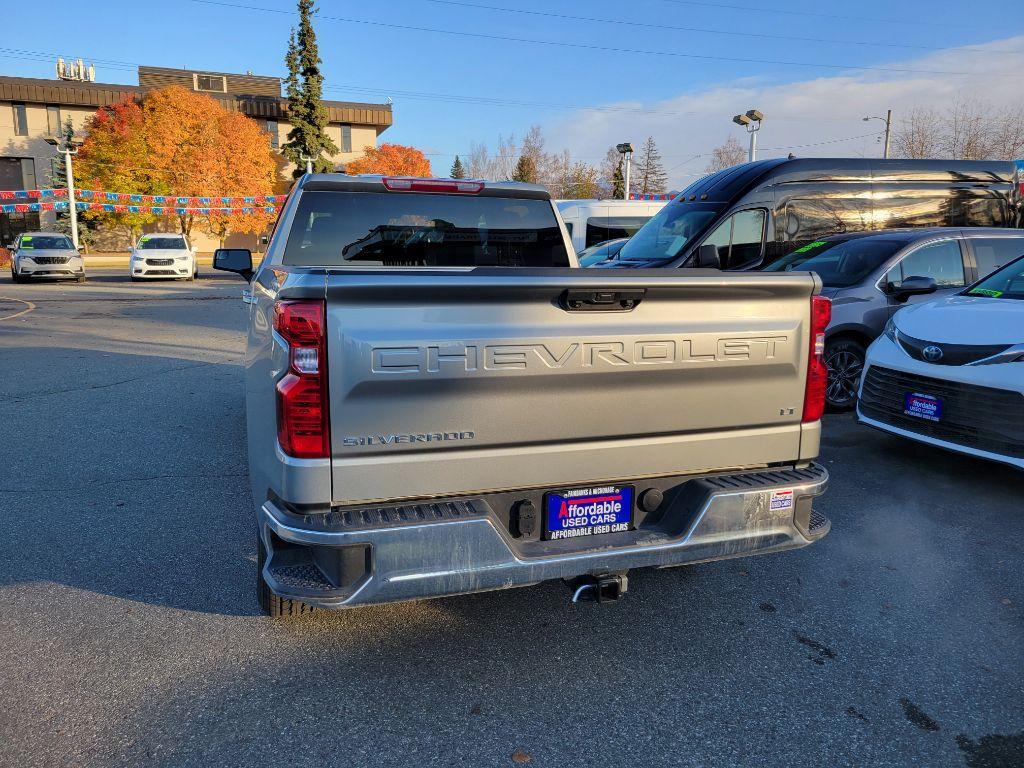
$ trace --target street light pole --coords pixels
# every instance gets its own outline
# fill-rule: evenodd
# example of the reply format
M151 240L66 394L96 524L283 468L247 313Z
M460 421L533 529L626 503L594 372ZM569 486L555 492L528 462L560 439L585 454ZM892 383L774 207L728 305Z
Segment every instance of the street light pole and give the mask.
M890 154L892 117L892 110L888 108L886 117L874 116L863 117L864 122L874 119L882 120L885 124L884 147L883 154L883 158L888 159Z
M72 241L76 249L80 247L78 228L77 210L73 172L72 155L77 154L77 148L82 142L76 141L72 134L70 138L66 136L60 137L51 137L44 139L47 143L53 146L64 155L65 170L67 185L68 208L70 216Z
M733 122L745 128L750 136L750 142L748 152L748 162L752 162L756 160L756 147L757 149L756 135L760 128L764 115L758 110L752 109L743 114L734 116Z
M307 175L312 174L313 169L312 164L312 158L304 154L300 155L300 159L304 161L306 165L306 171L305 171Z
M65 163L65 169L67 180L67 193L71 227L71 235L73 244L76 250L80 247L79 238L78 223L72 162L72 155L77 153L77 149L66 145L64 149Z
M892 110L888 108L886 119L886 127L884 145L884 158L888 160L890 153L891 126L892 118Z

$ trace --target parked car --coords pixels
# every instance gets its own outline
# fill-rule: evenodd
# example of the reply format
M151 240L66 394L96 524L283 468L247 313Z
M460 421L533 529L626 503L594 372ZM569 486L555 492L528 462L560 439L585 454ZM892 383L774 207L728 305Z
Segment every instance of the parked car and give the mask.
M668 201L620 200L556 200L555 205L568 231L575 249L578 253L596 244L617 238L629 238L666 205Z
M1024 258L1020 258L956 295L902 309L889 321L884 334L869 347L857 410L859 422L913 440L1004 463L1024 470Z
M1021 227L1019 176L1014 162L805 158L766 160L738 165L699 179L680 194L629 240L616 260L599 265L606 268L697 266L698 251L702 245L714 245L724 270L755 270L800 246L837 233L910 227Z
M831 524L811 503L824 490L828 473L817 463L826 374L821 355L830 306L810 273L709 275L695 271L596 272L572 268L577 261L545 188L532 184L314 174L303 176L292 189L256 275L249 250L218 250L213 266L251 278L245 378L250 476L258 526L258 600L268 615L291 616L315 606L335 608L524 586L551 579L573 579L575 594L613 600L626 591L629 568L676 565L799 548L823 538Z
M617 238L594 245L582 251L578 255L579 265L582 267L590 267L597 263L615 258L623 246L628 240L628 238Z
M822 292L833 300L832 320L826 333L825 359L829 370L828 401L830 409L840 411L853 409L863 368L866 349L880 334L893 313L905 305L927 300L931 294L943 295L961 292L964 287L1024 254L1024 230L935 228L895 230L878 233L858 233L826 237L808 244L768 265L764 271L813 271L819 275L824 285Z
M159 278L169 278L193 280L198 276L198 264L195 252L184 235L175 233L153 233L142 235L131 250L129 271L132 280Z
M31 279L74 279L78 282L85 282L86 276L83 257L67 236L54 232L29 232L19 235L13 245L11 264L12 280L17 283L25 282Z

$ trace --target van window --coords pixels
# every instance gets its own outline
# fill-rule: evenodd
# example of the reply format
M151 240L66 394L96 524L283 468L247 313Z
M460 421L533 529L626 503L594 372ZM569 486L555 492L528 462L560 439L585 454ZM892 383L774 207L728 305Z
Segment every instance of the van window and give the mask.
M790 199L785 208L785 240L798 242L815 240L828 235L862 231L871 229L871 200L854 198Z
M874 229L879 229L945 226L950 224L950 200L943 198L904 198L902 199L887 199L875 201Z
M992 197L977 197L966 199L957 199L953 201L951 207L952 211L949 226L978 227L989 227L1012 226L1010 218L1007 214L1006 201Z
M970 243L974 253L977 266L978 279L986 277L1000 267L1019 257L1024 255L1024 236L1016 237L1010 236L997 238L971 238Z
M762 208L736 212L716 227L702 243L702 245L712 244L717 247L723 269L735 269L758 261L761 257L763 249L763 242L766 213Z
M569 258L551 201L468 195L383 192L379 193L314 191L302 193L288 239L283 259L285 265L316 266L365 265L451 267L494 266L569 267Z
M899 286L905 279L914 276L934 278L939 287L965 286L965 273L960 244L955 240L944 240L922 246L905 257L886 274L886 281L894 286Z
M607 216L605 217L591 217L587 219L586 239L585 243L586 247L613 239L630 237L642 227L651 217L645 216L640 217L620 216Z

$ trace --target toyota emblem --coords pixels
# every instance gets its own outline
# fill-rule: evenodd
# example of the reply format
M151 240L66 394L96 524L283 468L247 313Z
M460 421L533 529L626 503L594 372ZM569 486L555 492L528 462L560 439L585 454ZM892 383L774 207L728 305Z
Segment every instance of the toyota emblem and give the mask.
M923 348L922 354L925 360L929 362L937 362L943 358L943 350L939 347L934 345L930 345Z

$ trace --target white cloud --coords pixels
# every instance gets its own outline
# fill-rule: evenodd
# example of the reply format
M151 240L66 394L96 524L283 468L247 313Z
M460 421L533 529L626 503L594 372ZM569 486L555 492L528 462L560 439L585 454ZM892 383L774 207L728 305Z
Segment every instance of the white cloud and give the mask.
M709 152L733 133L746 146L746 134L730 122L733 115L755 107L767 116L758 137L759 157L784 156L791 151L800 156L881 156L881 145L874 136L848 139L883 129L880 121L862 122L864 115L884 115L887 108L894 109L894 122L914 106L942 108L959 98L975 99L996 107L1024 104L1024 35L980 45L941 51L903 62L881 65L891 69L908 69L920 72L864 71L775 85L754 76L681 94L653 103L621 102L606 105L610 111L578 110L544 125L548 148L572 147L575 156L588 159L602 157L609 146L626 139L638 144L653 135L663 156L673 188L679 188L704 170Z

